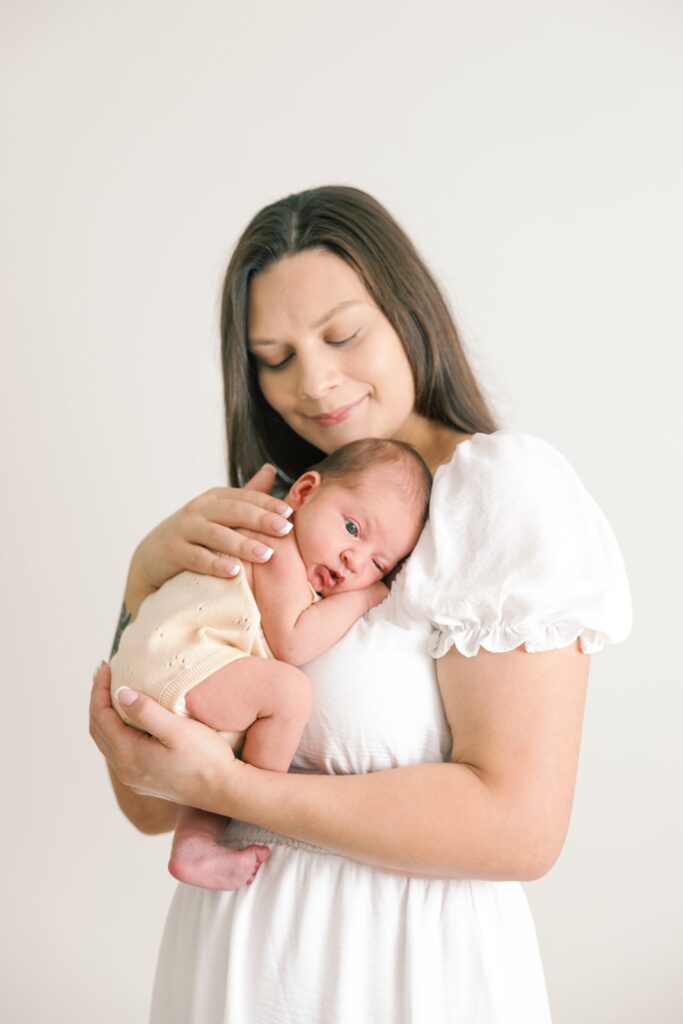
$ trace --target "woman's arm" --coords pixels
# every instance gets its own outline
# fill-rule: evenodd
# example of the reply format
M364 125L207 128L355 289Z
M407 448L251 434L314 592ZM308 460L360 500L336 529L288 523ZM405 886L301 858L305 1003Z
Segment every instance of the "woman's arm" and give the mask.
M110 760L118 776L135 789L230 816L309 842L356 860L407 874L434 877L532 880L546 874L559 855L567 831L575 785L589 658L574 647L536 655L519 650L504 654L481 653L468 660L453 650L438 662L439 683L453 736L452 763L413 766L362 775L337 776L271 773L225 757L225 744L217 747L211 730L187 719L180 719L142 695L126 710L131 719L160 740L146 736L147 746L140 744L121 720L114 736L102 727L111 751Z
M292 513L286 503L269 495L275 481L275 470L267 464L249 480L243 489L215 488L195 498L161 523L144 538L134 553L127 578L123 602L110 656L117 651L122 633L136 615L143 600L178 572L189 569L226 578L237 565L230 556L263 563L253 538L245 537L231 527L247 528L275 536L281 535L286 522L283 516ZM174 830L178 806L167 801L138 794L122 783L108 765L111 780L119 806L127 818L144 834L153 834Z
M175 828L178 810L178 805L163 799L139 795L119 781L109 763L107 767L118 805L125 816L141 833L148 835L153 835L173 831Z

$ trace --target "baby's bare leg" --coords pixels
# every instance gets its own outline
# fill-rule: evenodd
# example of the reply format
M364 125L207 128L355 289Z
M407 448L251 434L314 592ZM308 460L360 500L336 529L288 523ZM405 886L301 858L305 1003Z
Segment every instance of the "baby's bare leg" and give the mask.
M186 696L186 706L192 717L220 731L248 731L241 756L243 760L258 767L275 771L287 771L311 709L311 688L307 677L299 669L278 660L246 657L231 663L194 687Z
M186 695L186 707L193 717L220 731L248 731L241 757L252 764L270 770L287 771L310 711L311 701L310 683L304 674L292 666L274 660L248 657L240 659L211 675ZM253 845L240 852L219 844L227 819L197 809L182 808L179 814L169 868L174 877L190 884L216 889L234 889L252 882L260 865L271 854L267 847Z

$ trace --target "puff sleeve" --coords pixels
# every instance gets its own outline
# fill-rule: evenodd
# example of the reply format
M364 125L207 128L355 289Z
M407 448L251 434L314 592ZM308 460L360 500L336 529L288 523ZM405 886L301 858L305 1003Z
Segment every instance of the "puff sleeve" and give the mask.
M579 637L582 650L590 654L626 637L631 629L631 598L621 552L607 520L566 459L551 445L529 434L501 430L490 435L477 434L459 445L450 462L438 468L434 478L429 520L403 573L402 602L408 613L431 620L430 654L438 659L454 645L465 656L475 656L480 647L492 652L506 652L523 644L528 652L538 652L568 646Z

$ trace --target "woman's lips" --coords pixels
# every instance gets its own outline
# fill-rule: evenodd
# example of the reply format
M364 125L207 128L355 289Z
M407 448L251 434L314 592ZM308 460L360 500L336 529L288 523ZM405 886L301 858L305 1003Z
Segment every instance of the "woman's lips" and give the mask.
M367 395L355 402L337 409L330 413L324 414L317 416L311 417L315 422L324 427L328 427L336 425L344 421L365 399Z

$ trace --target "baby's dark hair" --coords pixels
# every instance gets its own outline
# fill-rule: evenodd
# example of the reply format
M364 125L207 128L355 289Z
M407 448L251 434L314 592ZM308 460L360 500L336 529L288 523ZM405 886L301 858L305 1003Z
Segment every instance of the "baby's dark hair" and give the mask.
M404 493L407 501L415 504L422 512L422 525L427 520L432 482L431 472L417 450L409 443L390 439L366 438L345 444L308 469L319 472L324 482L337 481L351 487L360 482L362 475L379 466L384 466L391 470L401 470L394 474L395 482Z

